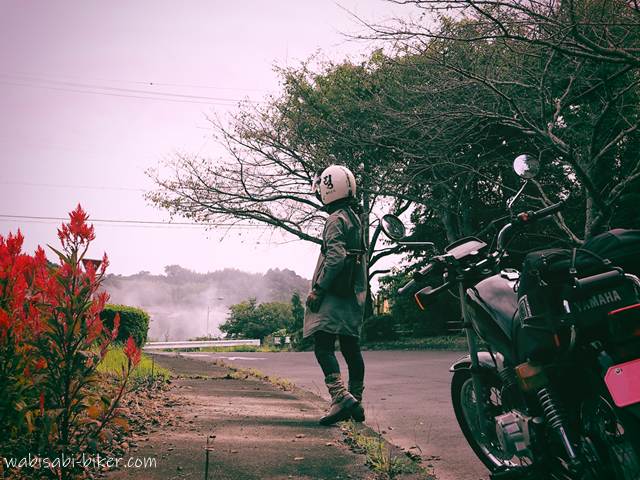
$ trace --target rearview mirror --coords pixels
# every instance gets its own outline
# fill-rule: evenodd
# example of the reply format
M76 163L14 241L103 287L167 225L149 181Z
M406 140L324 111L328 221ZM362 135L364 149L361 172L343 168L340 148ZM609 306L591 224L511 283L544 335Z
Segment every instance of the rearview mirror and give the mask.
M531 156L526 154L522 154L515 158L513 164L513 168L516 174L522 178L527 179L534 178L538 174L539 170L539 161L535 158Z
M398 241L405 237L406 233L406 229L403 223L397 216L390 214L385 214L380 220L380 224L383 231L389 238L395 241Z

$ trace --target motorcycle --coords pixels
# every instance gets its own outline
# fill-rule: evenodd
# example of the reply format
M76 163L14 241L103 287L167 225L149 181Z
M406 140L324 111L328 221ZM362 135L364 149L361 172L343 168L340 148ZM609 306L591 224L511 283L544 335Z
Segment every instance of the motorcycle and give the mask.
M640 232L616 230L587 241L581 248L540 250L527 255L520 271L500 266L508 254L509 241L529 226L560 211L566 200L537 211L526 211L510 216L510 221L498 232L494 250L479 238L467 237L447 246L442 254L433 256L398 293L413 295L419 308L425 310L443 293L457 291L468 353L452 365L451 393L455 416L468 443L495 478L530 478L640 480L640 279L622 263L640 259ZM431 242L407 242L405 227L399 217L389 214L380 218L380 228L393 242L410 247L433 246ZM522 154L514 162L514 170L525 182L508 204L510 211L539 167L537 160ZM622 251L627 253L626 261L615 256ZM608 235L625 241L613 244Z

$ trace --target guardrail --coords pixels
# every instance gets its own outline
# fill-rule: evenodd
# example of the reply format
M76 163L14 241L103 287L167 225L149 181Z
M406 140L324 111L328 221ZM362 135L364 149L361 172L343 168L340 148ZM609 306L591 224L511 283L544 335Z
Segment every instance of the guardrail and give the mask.
M162 342L149 342L144 345L143 350L179 349L197 348L208 347L215 347L242 346L246 345L251 346L260 346L262 342L258 339L241 339L239 340L222 340L200 341L184 341Z

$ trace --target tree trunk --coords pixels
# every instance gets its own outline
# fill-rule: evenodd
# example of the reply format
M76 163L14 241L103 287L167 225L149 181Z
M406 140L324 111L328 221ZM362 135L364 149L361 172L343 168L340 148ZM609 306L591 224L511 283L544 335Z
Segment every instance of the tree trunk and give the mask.
M445 229L447 237L447 241L450 243L454 242L458 237L457 233L455 216L451 210L447 208L444 212L440 212L439 216Z

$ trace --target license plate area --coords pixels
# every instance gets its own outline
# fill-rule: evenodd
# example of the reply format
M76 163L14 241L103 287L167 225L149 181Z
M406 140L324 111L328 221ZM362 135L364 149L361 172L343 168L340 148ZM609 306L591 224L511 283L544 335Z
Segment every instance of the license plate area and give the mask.
M607 371L605 375L605 382L615 404L619 407L624 407L638 403L640 403L640 359L630 361L612 366Z

